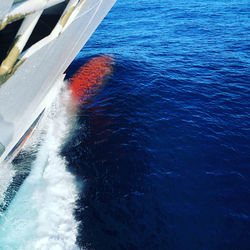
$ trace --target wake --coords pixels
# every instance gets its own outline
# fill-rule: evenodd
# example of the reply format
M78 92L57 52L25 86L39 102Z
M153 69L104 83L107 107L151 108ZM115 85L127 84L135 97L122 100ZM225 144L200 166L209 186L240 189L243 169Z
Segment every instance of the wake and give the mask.
M68 111L69 93L64 89L62 94L58 96L46 114L38 128L33 135L32 139L36 138L36 145L29 145L29 147L36 146L39 141L40 144L36 159L32 164L30 173L23 183L5 212L0 218L0 249L77 249L76 243L77 229L78 224L74 217L75 202L77 199L77 192L76 181L73 175L67 171L67 162L60 154L61 146L65 141L69 135L73 125L72 118L73 114ZM9 165L1 175L7 179L1 182L3 187L0 186L0 204L4 200L3 196L15 173L13 166Z

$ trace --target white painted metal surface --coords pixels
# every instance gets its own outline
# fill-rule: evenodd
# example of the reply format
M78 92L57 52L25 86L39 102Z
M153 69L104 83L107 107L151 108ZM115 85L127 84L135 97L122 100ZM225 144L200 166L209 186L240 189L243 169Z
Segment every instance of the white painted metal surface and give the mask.
M30 55L26 56L26 60L20 65L12 76L0 88L0 143L5 147L5 151L0 158L0 162L4 159L33 122L46 106L50 100L49 97L54 85L84 45L113 5L116 0L86 0L86 4L81 7L75 15L74 20L70 21L59 36L48 41L37 48L31 47L33 51Z
M0 7L0 20L7 14L13 3L13 0L1 0Z

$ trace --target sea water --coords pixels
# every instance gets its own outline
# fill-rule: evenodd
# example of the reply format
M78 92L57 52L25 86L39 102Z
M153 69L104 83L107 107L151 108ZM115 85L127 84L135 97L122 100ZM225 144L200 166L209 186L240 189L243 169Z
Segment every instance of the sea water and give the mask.
M77 198L77 188L75 178L67 169L67 163L64 157L60 156L60 149L74 125L74 119L68 111L69 94L65 89L63 94L58 94L52 105L46 112L43 119L30 140L25 146L15 161L11 164L6 164L4 176L9 180L9 187L6 185L7 181L2 182L1 193L6 194L1 204L2 212L0 219L0 249L77 249L76 243L77 227L78 223L74 217L75 202ZM26 169L26 174L21 183L13 182L13 175L21 178L24 169ZM14 195L9 190L17 189ZM34 153L36 157L29 157ZM9 204L5 205L9 200ZM26 168L29 164L29 169Z
M119 0L68 70L67 78L71 77L81 65L89 59L100 54L111 54L116 59L112 74L100 93L79 108L73 130L63 126L62 131L71 131L68 139L52 139L54 134L49 132L39 145L32 164L24 168L26 174L21 175L25 180L11 200L10 204L3 210L1 243L19 247L28 244L46 249L50 244L61 249L73 249L77 247L84 249L248 249L250 244L250 171L250 96L249 81L250 63L249 52L250 8L248 0L187 0L173 1ZM17 239L15 229L4 218L26 220L18 208L27 196L27 207L35 213L25 223L31 223ZM0 200L17 174L15 165L6 166ZM43 169L51 166L42 181L26 189L29 178L33 178L32 171L38 165L39 177ZM39 220L48 216L49 220ZM47 158L52 159L45 164Z

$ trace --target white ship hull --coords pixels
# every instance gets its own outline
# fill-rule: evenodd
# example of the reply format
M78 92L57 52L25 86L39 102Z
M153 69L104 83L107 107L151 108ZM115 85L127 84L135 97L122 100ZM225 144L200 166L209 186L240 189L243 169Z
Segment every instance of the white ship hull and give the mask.
M56 88L58 88L59 79L80 50L84 45L113 5L116 0L87 0L84 5L74 19L60 35L46 44L42 46L26 58L18 67L8 80L0 86L0 142L2 149L0 159L0 163L4 160L12 157L17 148L21 145L22 141L32 127L39 116L48 105L53 97Z

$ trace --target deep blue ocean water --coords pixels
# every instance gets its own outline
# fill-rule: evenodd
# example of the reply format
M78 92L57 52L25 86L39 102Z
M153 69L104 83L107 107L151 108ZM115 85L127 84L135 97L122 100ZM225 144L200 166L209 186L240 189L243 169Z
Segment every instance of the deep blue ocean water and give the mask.
M250 34L250 3L246 0L193 0L165 1L161 0L147 1L122 0L117 3L68 70L69 76L90 57L100 54L112 54L115 59L114 72L102 91L90 104L82 106L78 119L78 126L71 140L62 151L69 163L69 168L80 179L85 179L85 185L77 204L76 217L80 222L78 237L78 244L89 249L250 249L250 86Z
M119 0L68 69L67 74L68 79L89 59L104 54L110 54L115 60L113 72L98 93L80 107L70 136L60 149L62 158L58 159L55 152L48 157L43 151L52 150L58 134L52 131L47 148L43 145L32 153L25 151L13 162L19 170L7 192L4 205L0 204L0 233L0 249L22 249L30 238L32 246L48 246L25 249L47 249L61 242L65 249L74 249L69 234L76 235L79 248L100 250L119 249L250 249L250 67L250 4L248 0L161 0L145 1ZM37 150L39 160L35 165L41 165L42 177L33 173L35 180L28 179L31 184L17 190L29 173ZM74 194L74 180L78 191L72 215L79 224L76 232L71 214L72 209L70 197ZM56 167L66 165L66 169L77 179L72 179L64 169ZM18 218L21 222L21 235L17 232ZM47 160L51 162L48 168L42 166ZM40 235L32 235L38 227ZM1 222L6 215L7 222Z

